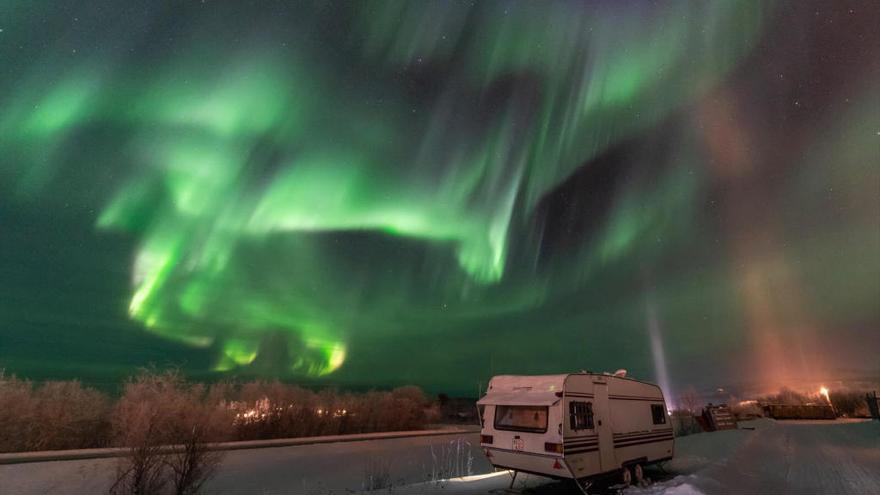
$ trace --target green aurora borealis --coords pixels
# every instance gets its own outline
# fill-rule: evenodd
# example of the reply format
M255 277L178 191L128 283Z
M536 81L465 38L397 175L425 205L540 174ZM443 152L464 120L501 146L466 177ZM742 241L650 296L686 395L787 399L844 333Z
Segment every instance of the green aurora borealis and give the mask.
M469 393L492 373L625 368L669 386L794 382L853 376L880 378L875 349L880 348L880 48L876 2L828 7L822 2L442 2L88 2L9 2L0 5L0 218L3 228L0 267L0 367L27 376L109 381L149 362L178 365L196 376L261 375L352 386L424 385L430 389Z

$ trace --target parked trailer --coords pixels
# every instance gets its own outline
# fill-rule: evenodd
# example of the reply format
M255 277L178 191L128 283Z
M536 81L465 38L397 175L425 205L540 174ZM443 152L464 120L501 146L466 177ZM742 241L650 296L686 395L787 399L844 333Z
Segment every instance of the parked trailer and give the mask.
M482 414L481 445L486 456L495 467L513 470L515 479L517 471L553 478L574 480L584 494L596 477L618 474L624 484L644 481L643 466L671 459L674 452L674 437L663 394L659 386L625 377L625 371L614 374L581 372L582 373L535 376L496 376L490 381L486 395L478 401Z

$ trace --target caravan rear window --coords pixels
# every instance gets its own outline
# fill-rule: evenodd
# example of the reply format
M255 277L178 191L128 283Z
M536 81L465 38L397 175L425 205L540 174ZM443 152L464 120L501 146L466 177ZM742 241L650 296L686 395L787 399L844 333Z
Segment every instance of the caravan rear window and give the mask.
M494 427L500 430L506 430L532 432L537 432L542 433L547 431L548 417L548 406L516 406L496 405Z

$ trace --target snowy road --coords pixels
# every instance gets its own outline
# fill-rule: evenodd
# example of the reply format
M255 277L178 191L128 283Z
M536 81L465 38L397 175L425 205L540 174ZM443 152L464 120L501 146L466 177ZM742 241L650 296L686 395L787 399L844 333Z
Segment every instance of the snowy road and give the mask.
M445 478L489 471L491 467L481 454L478 433L435 436L228 451L216 476L206 488L206 493L222 495L255 495L288 494L318 495L345 494L387 484L406 485L433 479ZM0 466L0 495L94 495L108 492L117 459L102 459L44 462Z
M799 424L761 420L742 425L755 428L694 435L676 440L676 458L665 466L672 474L649 488L627 490L626 495L773 494L880 494L880 422ZM507 473L486 474L491 468L479 452L477 434L440 436L233 451L227 453L219 474L208 486L207 494L287 494L320 495L345 494L375 486L392 485L393 489L375 493L482 495L499 492L510 483ZM115 459L101 459L12 465L0 465L0 495L56 494L85 495L105 493L111 479ZM532 495L562 495L571 493L566 485L541 478L521 475L516 486ZM435 480L469 473L469 477L440 481Z
M690 475L682 481L706 494L880 494L880 422L852 423L791 423L763 420L751 423L755 431L744 430L695 436L687 452L671 464L669 468ZM728 446L705 441L710 437L723 434L740 437L731 451ZM713 453L713 447L720 451Z

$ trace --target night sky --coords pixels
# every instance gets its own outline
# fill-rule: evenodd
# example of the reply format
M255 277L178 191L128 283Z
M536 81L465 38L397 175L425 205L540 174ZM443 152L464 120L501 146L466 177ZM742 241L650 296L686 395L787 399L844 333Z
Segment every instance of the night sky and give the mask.
M875 1L559 2L230 2L6 1L0 11L0 369L33 379L76 378L105 388L143 365L178 366L195 378L280 377L293 382L360 388L418 384L432 391L474 395L492 374L628 369L631 375L657 381L667 390L793 386L880 379L880 4Z

